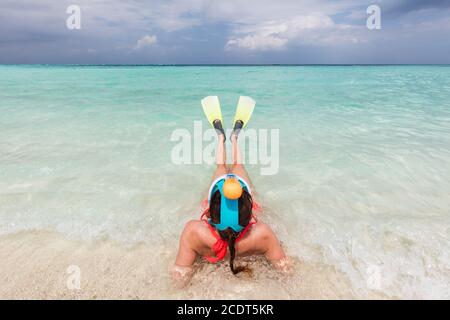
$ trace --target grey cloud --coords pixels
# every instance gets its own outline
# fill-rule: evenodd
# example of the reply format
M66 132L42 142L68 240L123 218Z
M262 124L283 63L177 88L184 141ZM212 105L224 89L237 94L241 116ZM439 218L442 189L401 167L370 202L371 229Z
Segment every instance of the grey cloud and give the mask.
M450 9L450 0L398 0L396 1L391 1L385 4L382 1L381 5L386 12L392 14L405 14L407 13L425 9Z
M425 1L411 0L380 1L384 25L382 30L371 32L365 29L364 15L367 5L378 1L340 0L285 0L281 1L265 0L233 0L223 1L201 0L130 0L126 1L112 0L64 0L60 1L48 0L33 1L29 0L0 0L0 63L41 63L229 63L347 63L376 62L426 61L427 57L420 48L430 47L429 62L450 62L448 30L449 1ZM264 51L226 50L226 44L231 38L244 37L270 22L281 25L299 16L319 13L334 20L337 26L350 25L349 29L309 30L293 35L295 28L285 31L282 36L293 40L286 44L286 50ZM65 25L67 5L77 3L82 8L82 30L68 31ZM146 35L157 35L158 45L150 50L133 50L138 40ZM363 12L360 20L345 18L356 12ZM428 9L427 14L417 14L423 9ZM439 52L430 52L439 48L434 43L440 43ZM185 39L202 39L202 41L189 41ZM406 29L402 25L408 25L415 28ZM244 30L248 34L235 35ZM315 45L315 38L322 46ZM268 44L264 48L274 47Z

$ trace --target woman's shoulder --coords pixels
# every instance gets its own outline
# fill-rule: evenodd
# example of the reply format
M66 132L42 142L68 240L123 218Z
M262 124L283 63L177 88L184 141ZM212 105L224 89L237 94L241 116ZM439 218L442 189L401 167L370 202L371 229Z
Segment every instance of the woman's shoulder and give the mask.
M259 221L258 222L251 226L251 235L259 240L263 240L272 236L273 236L274 233L271 227L267 224L263 222Z
M206 222L202 220L191 220L186 223L185 228L185 232L189 233L188 240L190 246L197 254L202 255L211 255L211 249L214 244L217 240L213 235Z
M269 225L260 221L252 225L247 233L243 238L241 242L240 240L236 245L237 250L239 254L262 254L266 252L271 238L273 238L273 232Z
M186 223L185 228L186 232L190 234L191 241L198 240L194 242L197 244L203 245L205 242L209 244L214 238L207 224L204 220L191 220Z
M192 219L194 220L189 220L185 225L185 231L190 234L193 235L198 235L199 232L203 233L206 228L207 230L207 227L204 221L202 220L196 220Z

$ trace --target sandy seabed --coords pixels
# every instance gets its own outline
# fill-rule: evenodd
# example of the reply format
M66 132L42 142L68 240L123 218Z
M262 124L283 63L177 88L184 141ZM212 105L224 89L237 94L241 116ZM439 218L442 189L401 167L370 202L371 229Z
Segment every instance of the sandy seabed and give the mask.
M176 289L169 280L169 269L175 253L154 256L149 244L143 243L127 245L108 240L98 240L92 241L68 239L55 232L37 232L29 231L0 237L0 299L215 299L335 299L356 298L346 277L330 267L298 262L293 276L281 276L274 271L259 257L249 258L248 262L254 267L254 277L242 276L236 277L231 274L226 263L215 265L202 262L197 263L198 269L189 286L183 289ZM76 288L77 283L73 278L79 270L80 289ZM386 298L380 295L374 295L370 298Z

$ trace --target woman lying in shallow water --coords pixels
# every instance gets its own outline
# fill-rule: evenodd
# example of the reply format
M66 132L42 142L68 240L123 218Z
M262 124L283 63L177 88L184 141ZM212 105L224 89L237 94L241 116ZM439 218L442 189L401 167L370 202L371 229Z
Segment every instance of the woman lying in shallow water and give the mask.
M236 256L253 255L263 255L278 269L285 271L290 270L290 264L275 234L269 226L257 220L253 211L259 207L254 200L252 196L253 187L249 177L242 163L237 141L239 132L243 124L237 121L230 138L232 145L232 165L229 169L226 164L225 139L224 131L220 120L215 120L213 124L218 134L218 142L216 150L216 162L217 166L209 192L208 197L209 206L203 214L200 220L192 220L187 223L181 235L178 253L171 277L178 283L183 285L188 283L193 273L193 265L197 256L204 256L209 262L214 263L224 259L229 250L229 260L231 271L236 274L242 271L252 271L246 266L236 266L234 261Z

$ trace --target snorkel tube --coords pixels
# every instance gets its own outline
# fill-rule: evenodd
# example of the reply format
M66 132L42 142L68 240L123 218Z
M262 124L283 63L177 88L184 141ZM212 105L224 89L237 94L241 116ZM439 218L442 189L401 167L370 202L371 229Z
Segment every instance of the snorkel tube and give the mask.
M221 196L220 219L220 223L213 223L210 218L208 222L220 231L230 228L236 232L242 231L245 228L239 224L239 204L238 200L242 194L243 190L246 190L250 194L250 187L245 181L236 175L232 174L227 174L216 179L213 183L209 191L208 204L210 204L211 198L216 191L220 192Z

